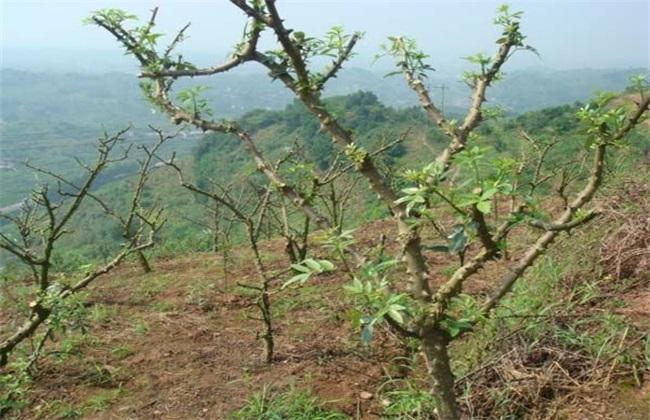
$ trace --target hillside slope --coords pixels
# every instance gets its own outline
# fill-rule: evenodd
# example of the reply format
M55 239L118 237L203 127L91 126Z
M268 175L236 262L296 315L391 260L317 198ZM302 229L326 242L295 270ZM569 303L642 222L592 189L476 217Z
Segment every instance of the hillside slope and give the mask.
M135 266L125 266L96 285L88 296L89 329L85 335L74 335L52 344L57 350L43 361L37 382L26 396L32 403L17 414L19 418L166 418L254 419L258 416L236 416L236 410L255 401L252 396L261 392L263 406L271 406L274 397L289 389L310 390L328 409L341 413L338 418L394 418L396 413L417 418L417 408L427 409L427 401L419 394L408 394L408 386L419 386L424 370L423 362L389 332L381 329L370 347L362 346L348 318L349 299L340 287L349 281L341 274L323 275L302 288L288 290L273 296L277 330L278 353L273 365L264 365L255 308L246 290L235 286L255 275L248 263L248 251L241 248L227 277L223 277L220 260L211 254L194 254L156 260L155 272L143 276ZM599 278L591 267L575 267L577 259L595 262L603 228L596 226L575 237L564 239L560 248L541 264L547 268L534 271L528 278L532 285L549 293L538 302L542 306L555 303L551 318L538 321L530 333L522 334L518 321L501 326L494 339L505 342L514 335L525 342L483 354L466 368L469 389L479 387L465 403L477 410L500 394L480 393L480 386L492 387L509 396L507 410L520 410L524 418L536 418L555 413L563 418L615 418L642 419L650 405L650 388L634 386L629 363L636 363L639 334L649 329L650 277L643 273L613 283L605 277ZM637 179L650 179L650 173L618 183L608 193L617 192L617 206L632 218L649 209L637 208L639 189L630 189ZM374 242L381 232L393 239L392 223L379 221L359 229L359 242ZM267 262L277 271L286 266L280 242L270 241L261 246ZM596 370L601 355L626 350L625 358L613 365L607 356L605 370ZM472 356L460 344L452 353L460 367ZM531 357L518 367L516 351L545 355L545 362ZM481 279L469 287L476 294L491 282L489 268ZM449 263L437 253L429 253L429 264L437 270ZM580 319L570 318L556 298L580 313ZM565 252L580 245L590 253L572 256ZM636 374L647 379L648 366L636 364ZM589 349L600 334L606 340L599 349ZM589 298L581 294L577 281L589 286ZM493 372L506 376L482 386ZM403 358L407 371L396 370L395 361ZM555 391L542 397L538 393L542 386ZM567 381L561 369L570 370L574 383ZM517 386L515 394L507 394L509 384ZM593 377L582 377L576 369L583 369ZM516 292L510 304L521 305ZM626 330L612 327L625 321ZM569 294L582 301L576 306ZM389 239L389 250L398 245ZM622 219L615 226L625 226Z

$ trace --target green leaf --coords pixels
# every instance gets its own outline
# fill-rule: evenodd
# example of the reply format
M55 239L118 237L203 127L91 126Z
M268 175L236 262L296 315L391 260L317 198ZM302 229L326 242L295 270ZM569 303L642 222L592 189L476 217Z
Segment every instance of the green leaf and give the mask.
M294 276L285 282L281 287L281 289L283 289L293 284L298 283L303 284L310 278L311 274L309 273L302 273L295 276Z
M457 320L452 318L448 318L444 320L444 325L452 338L456 337L463 332L471 330L472 324L470 320L465 318L459 319Z
M367 294L365 295L369 295L372 293L373 289L373 288L372 284L368 281L366 281L363 287L363 293Z
M405 194L409 194L410 195L418 193L420 190L419 188L415 187L410 187L402 190Z
M401 305L399 305L395 304L390 306L387 312L388 317L389 316L400 324L404 322L404 320L401 312L406 308Z
M319 263L323 271L334 271L335 269L335 265L331 262L327 260L318 260Z
M404 196L396 200L395 201L396 204L401 204L406 202L410 202L411 201L411 197L409 196Z
M476 205L477 208L481 213L485 214L489 214L491 211L491 201L485 200L481 201L479 201Z
M311 273L311 270L308 268L302 265L298 264L291 264L291 266L290 267L295 270L304 273Z
M394 76L403 74L402 73L402 71L393 71L386 73L384 76L385 78Z
M393 259L385 261L384 261L376 265L375 266L374 268L376 272L380 273L395 265L399 262L397 259Z
M465 194L457 204L458 207L466 207L475 204L480 201L480 197L478 195L474 194Z
M359 294L363 293L364 288L363 284L358 278L354 277L352 284L348 284L343 286L345 290L346 290L354 294Z
M500 193L506 195L511 195L514 189L513 185L509 183L500 183L498 187Z
M321 273L322 269L320 265L316 260L310 258L303 260L303 265L304 263L313 272Z
M456 225L454 231L448 236L449 244L449 252L455 253L460 252L464 249L467 243L468 238L465 232L465 229L463 225Z
M493 197L498 191L498 189L493 187L485 190L481 195L481 199L483 200L487 200Z

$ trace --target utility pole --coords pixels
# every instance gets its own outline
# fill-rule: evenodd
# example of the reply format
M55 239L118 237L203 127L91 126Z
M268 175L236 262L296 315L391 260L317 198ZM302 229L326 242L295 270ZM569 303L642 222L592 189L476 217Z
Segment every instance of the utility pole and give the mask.
M440 105L441 111L444 116L445 112L445 92L447 88L446 84L443 83L443 84L435 86L428 86L428 88L429 92L432 88L436 89L440 89L441 93L441 98Z

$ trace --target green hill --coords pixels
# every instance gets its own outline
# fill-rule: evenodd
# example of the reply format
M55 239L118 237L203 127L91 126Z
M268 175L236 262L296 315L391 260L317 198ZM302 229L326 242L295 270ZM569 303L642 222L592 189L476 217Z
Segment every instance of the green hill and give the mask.
M384 172L396 182L400 182L399 175L390 173L390 167L415 168L430 160L446 143L446 138L425 117L418 109L396 109L382 104L373 93L359 92L352 95L330 98L327 105L341 121L355 132L359 143L372 152L402 136L403 142L381 154ZM258 146L272 162L283 156L296 139L305 145L305 155L318 171L329 165L327 159L333 146L330 139L321 132L315 119L298 103L292 103L283 110L257 110L249 112L239 119L240 124L252 134ZM548 139L558 135L564 140L548 158L575 154L582 146L582 138L575 115L578 105L566 105L527 113L516 116L487 121L481 129L476 144L489 150L494 157L519 157L518 138L522 129L533 136ZM210 239L204 228L195 222L205 217L204 210L198 203L196 197L178 185L176 174L170 168L160 167L153 172L147 191L147 202L162 202L166 208L167 223L160 235L159 248L153 252L173 254L180 251L209 250ZM162 155L168 158L173 150L184 149L188 151L180 158L187 177L205 185L209 179L223 184L257 176L254 163L238 139L223 134L207 134L199 142L187 143L187 139L179 138L170 141ZM102 258L108 256L120 239L117 227L103 217L98 208L91 205L79 216L78 231L66 239L66 250L74 250L72 260L81 261L86 258ZM354 213L348 221L351 226L387 216L386 208L368 205L373 201L367 188L358 187ZM123 172L118 171L105 181L100 193L125 206L132 182ZM647 133L637 132L632 135L630 146L615 165L630 167L640 160L644 151L650 149L650 138ZM105 238L114 238L114 246L106 245Z

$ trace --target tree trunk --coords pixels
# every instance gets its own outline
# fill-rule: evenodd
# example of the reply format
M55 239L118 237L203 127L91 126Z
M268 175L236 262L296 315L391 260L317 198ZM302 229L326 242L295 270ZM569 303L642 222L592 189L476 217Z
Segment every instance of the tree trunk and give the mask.
M449 337L447 332L436 326L425 326L422 330L422 346L427 364L428 372L432 385L432 392L435 399L439 418L442 420L456 420L460 419L460 414L454 391L454 377L451 369L448 352Z
M216 255L218 255L220 251L219 240L218 235L220 234L219 233L215 231L214 235L213 233L212 244L212 252Z
M271 304L268 292L267 290L263 290L262 297L261 307L263 316L263 320L265 325L265 332L263 338L265 342L265 362L268 364L272 363L274 355L274 334L272 321L271 308Z
M0 343L0 368L5 367L8 361L8 357L15 347L25 339L33 334L40 325L47 320L51 312L50 310L41 306L40 303L36 303L32 308L32 312L30 317L16 333L6 339L4 342Z
M144 273L149 273L153 270L152 269L147 259L144 254L140 251L138 251L137 254L138 259L141 267Z
M285 252L289 259L291 264L297 264L301 262L299 258L296 254L295 249L296 249L294 241L291 237L286 237L285 240Z
M271 278L268 278L260 255L255 234L255 230L252 222L247 218L246 223L250 246L253 252L255 265L257 270L260 282L260 287L252 287L259 291L260 295L257 304L260 310L265 327L265 331L262 337L265 342L265 359L266 363L272 363L274 354L274 335L271 302L269 292Z
M222 266L223 284L224 290L228 290L228 278L229 274L228 269L228 265L230 257L228 248L225 246L221 249L222 255Z

